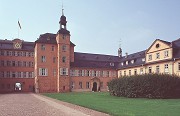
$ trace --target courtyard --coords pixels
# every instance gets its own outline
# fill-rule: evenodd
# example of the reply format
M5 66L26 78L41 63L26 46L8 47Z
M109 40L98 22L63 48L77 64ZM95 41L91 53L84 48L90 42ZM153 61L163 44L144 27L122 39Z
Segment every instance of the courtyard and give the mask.
M0 94L0 116L98 116L107 116L107 114L106 114L92 110L78 106L70 104L56 100L40 95L36 94L26 94L19 93L15 94Z

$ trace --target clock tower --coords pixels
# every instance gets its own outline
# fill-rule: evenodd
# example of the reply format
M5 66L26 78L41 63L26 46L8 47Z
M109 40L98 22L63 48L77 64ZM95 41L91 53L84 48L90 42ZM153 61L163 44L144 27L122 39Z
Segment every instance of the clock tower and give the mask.
M57 54L58 61L57 68L58 66L57 79L57 92L69 92L70 90L70 72L69 74L70 70L70 32L67 30L66 25L67 23L65 15L64 17L63 8L62 10L62 16L60 18L59 25L60 23L60 28L58 32L57 31L56 39L58 47Z

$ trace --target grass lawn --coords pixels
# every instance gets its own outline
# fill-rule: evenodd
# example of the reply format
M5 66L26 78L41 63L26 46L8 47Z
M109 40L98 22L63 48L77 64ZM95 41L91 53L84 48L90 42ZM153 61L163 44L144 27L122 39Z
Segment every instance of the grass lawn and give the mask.
M73 92L69 93L47 93L42 95L44 95L53 98L63 101L82 106L99 111L107 113L114 116L180 116L180 99L156 99L132 98L128 98L120 97L110 96L108 92Z

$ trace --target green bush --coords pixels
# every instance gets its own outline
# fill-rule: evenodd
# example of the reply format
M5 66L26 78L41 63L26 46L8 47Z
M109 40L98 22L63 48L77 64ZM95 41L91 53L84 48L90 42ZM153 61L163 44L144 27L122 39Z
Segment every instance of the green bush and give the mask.
M125 77L111 80L108 84L110 94L116 96L120 96L132 98L180 98L180 77L176 76L177 75L159 74L146 74L142 75L126 76Z

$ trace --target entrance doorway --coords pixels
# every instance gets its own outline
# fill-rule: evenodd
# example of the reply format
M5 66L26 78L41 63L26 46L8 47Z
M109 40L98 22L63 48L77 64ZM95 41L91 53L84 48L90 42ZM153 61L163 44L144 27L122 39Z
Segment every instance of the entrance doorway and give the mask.
M92 91L96 92L97 90L97 82L94 82L93 85Z
M22 84L18 82L16 83L15 84L15 91L21 91L22 89Z

